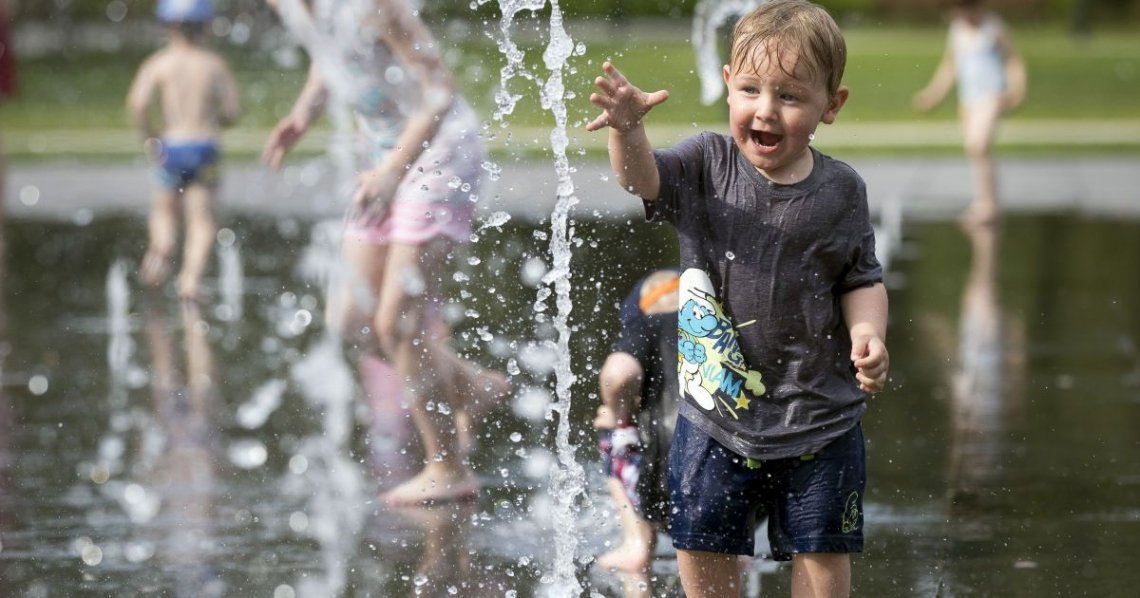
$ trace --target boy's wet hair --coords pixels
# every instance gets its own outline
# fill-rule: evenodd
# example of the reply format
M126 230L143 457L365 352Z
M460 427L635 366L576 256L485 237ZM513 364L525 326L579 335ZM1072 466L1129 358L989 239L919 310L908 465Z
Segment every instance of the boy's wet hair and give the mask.
M729 65L734 72L745 66L747 61L759 60L754 51L763 44L767 58L774 59L786 73L793 76L797 63L784 63L784 53L790 53L803 62L813 79L823 79L829 94L834 95L839 89L844 71L847 53L845 41L836 23L825 9L807 0L769 0L739 20L733 32ZM747 64L758 71L759 64Z

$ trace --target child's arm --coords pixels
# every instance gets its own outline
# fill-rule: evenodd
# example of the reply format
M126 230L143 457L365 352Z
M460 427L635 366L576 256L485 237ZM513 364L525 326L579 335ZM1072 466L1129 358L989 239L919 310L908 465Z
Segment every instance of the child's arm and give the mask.
M381 216L408 168L418 160L425 148L437 135L442 124L455 101L457 93L451 73L439 51L439 46L419 16L404 1L372 0L382 19L377 28L383 41L400 64L411 71L408 75L409 82L420 87L420 101L409 115L392 150L387 153L381 163L359 175L357 192L353 204L359 209L367 210L371 218Z
M303 136L311 124L323 111L327 97L327 89L315 66L310 66L308 77L290 113L277 124L271 133L262 154L262 161L273 170L278 169L286 154Z
M586 126L587 131L595 131L606 126L610 128L608 145L611 166L622 188L646 200L656 200L659 196L660 178L643 122L643 118L652 108L668 99L668 91L662 90L648 94L631 84L611 63L607 62L602 65L606 77L599 77L594 81L603 93L592 93L589 101L603 110L602 114Z
M913 96L912 103L915 108L923 112L931 110L940 104L953 87L956 76L953 54L948 41L940 61L929 83Z
M856 369L856 376L862 390L873 393L883 390L887 377L889 366L889 357L885 343L888 308L888 300L884 285L880 282L871 286L855 289L844 294L840 298L843 316L848 325L852 343L851 359Z
M226 63L219 58L220 67L219 80L219 126L228 127L236 124L241 114L240 95L236 78Z
M1013 44L1012 40L1007 31L1003 28L999 35L998 42L1004 57L1004 66L1007 83L1007 88L1002 99L1002 107L1007 110L1012 109L1020 105L1025 100L1027 85L1027 78L1025 62Z
M146 60L140 68L133 81L127 95L127 111L133 127L140 131L145 140L157 137L158 133L153 124L150 117L150 107L158 85L158 70L155 56Z

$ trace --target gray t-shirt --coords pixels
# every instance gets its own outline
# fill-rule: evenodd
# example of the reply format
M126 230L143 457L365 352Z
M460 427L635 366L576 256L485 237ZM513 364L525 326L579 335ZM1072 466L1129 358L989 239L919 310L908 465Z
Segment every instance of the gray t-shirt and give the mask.
M850 358L850 336L839 305L841 294L882 281L882 269L876 258L864 182L852 168L813 149L814 167L809 176L797 184L779 185L763 177L739 151L731 137L707 132L654 152L661 181L660 199L645 203L648 220L672 222L679 235L682 276L678 323L679 382L682 389L681 415L737 454L761 460L800 456L818 451L856 424L865 410L865 394L858 388Z

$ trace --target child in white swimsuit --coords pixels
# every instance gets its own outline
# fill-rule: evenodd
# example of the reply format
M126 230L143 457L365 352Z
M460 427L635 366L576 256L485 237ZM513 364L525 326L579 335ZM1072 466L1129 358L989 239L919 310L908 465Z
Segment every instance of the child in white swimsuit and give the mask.
M932 110L943 100L956 81L958 86L959 112L964 134L964 148L975 170L975 190L973 200L962 219L966 224L981 224L993 221L998 216L997 195L991 156L991 150L998 122L1003 112L1019 105L1024 100L1026 84L1025 66L1000 18L983 7L981 0L957 0L952 4L949 34L945 53L929 84L914 96L914 107L924 111Z

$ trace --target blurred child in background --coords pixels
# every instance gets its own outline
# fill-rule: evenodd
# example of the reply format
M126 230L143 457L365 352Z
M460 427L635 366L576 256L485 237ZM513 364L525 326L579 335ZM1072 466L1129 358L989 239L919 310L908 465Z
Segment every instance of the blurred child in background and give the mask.
M235 123L240 114L239 95L236 80L222 57L205 47L203 39L214 14L210 0L159 0L156 17L169 27L168 43L142 64L129 91L127 105L133 124L143 133L147 154L157 162L159 187L155 195L149 222L149 244L140 269L140 276L147 285L157 287L166 282L177 237L176 229L181 208L185 221L182 262L177 287L179 298L194 300L198 296L200 280L212 252L216 231L214 197L218 181L219 139L222 129ZM157 95L161 108L160 126L155 125L150 115L151 104Z
M658 529L665 529L668 518L668 489L665 477L665 467L676 419L679 394L677 370L677 320L679 273L676 269L663 269L652 272L636 283L620 307L621 330L598 375L602 403L593 424L598 431L608 489L617 509L622 531L621 544L598 558L598 565L605 569L638 574L646 574L651 564Z
M927 111L937 107L957 80L960 119L963 131L965 150L974 168L975 190L972 202L962 218L965 223L987 223L998 217L997 192L991 151L999 119L1003 113L1021 104L1026 94L1026 71L1024 62L1015 48L1002 20L983 6L983 0L953 0L951 4L949 34L944 54L930 82L914 96L913 103L918 110Z
M370 365L393 370L409 415L418 433L424 456L423 468L411 478L382 493L382 500L393 507L471 498L477 494L480 482L465 460L461 439L471 431L459 416L492 406L510 390L505 376L457 356L438 329L444 303L443 282L450 277L456 247L469 241L486 150L479 134L479 120L457 88L437 42L419 15L417 3L404 0L268 0L293 34L300 39L311 60L309 76L292 109L272 130L262 157L273 170L329 108L349 107L359 135L361 161L340 252L347 272L335 282L327 309L330 327L338 329Z

